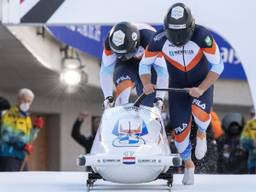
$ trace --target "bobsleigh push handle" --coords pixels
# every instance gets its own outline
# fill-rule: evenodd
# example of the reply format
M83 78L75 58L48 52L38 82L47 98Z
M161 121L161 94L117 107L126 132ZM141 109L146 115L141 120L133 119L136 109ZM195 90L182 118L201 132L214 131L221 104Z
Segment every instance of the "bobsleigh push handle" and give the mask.
M187 90L183 88L158 88L154 90L157 91L163 91L172 92L170 91L177 92L182 92L187 93ZM147 95L144 93L142 93L137 99L134 103L135 108L136 107L139 107L140 105Z
M140 105L147 95L144 93L142 93L137 99L134 104L135 107L139 107Z

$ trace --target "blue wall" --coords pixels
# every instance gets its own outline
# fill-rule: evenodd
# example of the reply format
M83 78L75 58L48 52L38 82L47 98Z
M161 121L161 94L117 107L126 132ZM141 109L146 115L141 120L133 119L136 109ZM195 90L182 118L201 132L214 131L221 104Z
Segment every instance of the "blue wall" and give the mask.
M62 26L48 26L49 29L57 39L64 43L80 50L101 60L101 56L105 39L109 30L113 27L109 25L82 25L80 26L72 26L68 27ZM227 40L219 34L212 30L211 31L216 41L219 46L225 65L225 69L221 76L222 79L229 79L246 80L246 76L241 63L239 59L236 54L235 50ZM161 28L161 24L154 27L158 28L157 29Z

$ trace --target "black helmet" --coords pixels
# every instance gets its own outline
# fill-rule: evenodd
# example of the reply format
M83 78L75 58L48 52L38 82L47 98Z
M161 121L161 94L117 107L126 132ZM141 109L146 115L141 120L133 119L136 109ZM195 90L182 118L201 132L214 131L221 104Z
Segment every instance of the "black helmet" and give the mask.
M195 27L195 22L190 10L185 4L181 3L175 3L169 10L164 20L164 24L167 38L172 43L177 46L182 46L186 44L191 38L193 34Z
M119 59L123 60L127 60L133 57L136 53L139 46L140 39L140 35L138 30L136 26L128 22L121 22L117 24L111 29L109 36L109 44L112 51L116 54Z

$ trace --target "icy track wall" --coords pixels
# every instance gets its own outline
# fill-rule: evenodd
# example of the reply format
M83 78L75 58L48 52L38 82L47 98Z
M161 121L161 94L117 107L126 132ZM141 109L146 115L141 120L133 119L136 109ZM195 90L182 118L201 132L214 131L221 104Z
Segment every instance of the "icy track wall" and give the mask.
M122 0L122 3L115 0L101 1L103 0L93 0L89 1L79 0L57 0L53 1L33 0L2 0L2 17L3 23L24 23L29 22L53 24L76 24L91 23L112 24L121 21L145 22L155 24L162 24L165 13L172 3L178 2L177 0L163 0L159 1L153 0ZM256 5L256 1L246 0L223 1L221 0L179 0L179 2L185 2L191 9L197 23L204 25L219 32L223 36L229 40L237 52L237 54L243 64L251 90L254 106L256 105L256 80L255 75L256 69L254 52L256 41L254 37L256 33L256 25L255 21L256 15L254 8ZM51 8L43 10L42 7ZM77 10L75 15L72 10Z

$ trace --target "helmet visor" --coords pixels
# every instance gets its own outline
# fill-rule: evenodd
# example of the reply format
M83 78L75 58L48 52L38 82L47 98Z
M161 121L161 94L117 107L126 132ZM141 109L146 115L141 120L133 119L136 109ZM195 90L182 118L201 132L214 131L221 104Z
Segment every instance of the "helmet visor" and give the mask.
M190 28L186 28L188 29L166 29L166 33L168 40L172 43L177 46L182 46L186 44L191 38L193 34L193 30Z
M134 49L132 49L134 50L128 53L115 53L117 56L117 58L123 61L129 60L130 59L135 56L138 50L137 48Z

